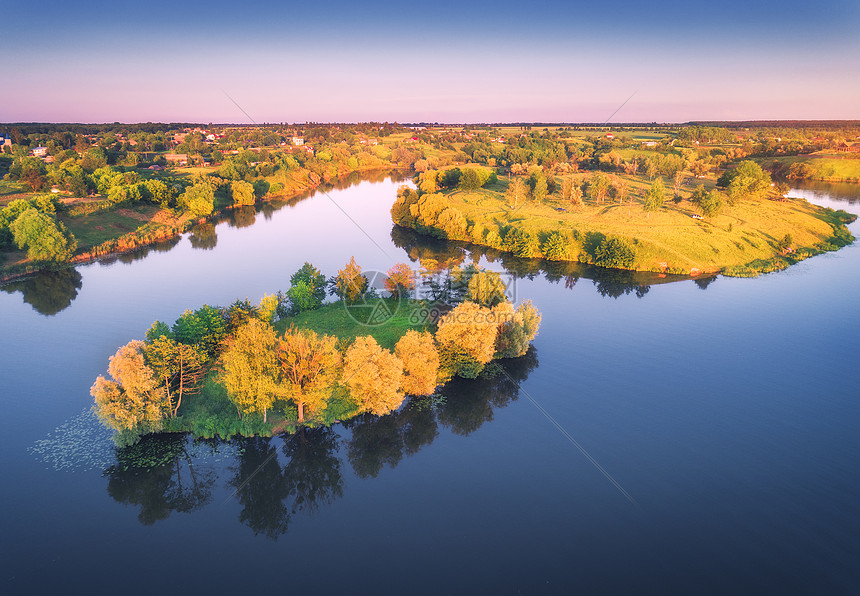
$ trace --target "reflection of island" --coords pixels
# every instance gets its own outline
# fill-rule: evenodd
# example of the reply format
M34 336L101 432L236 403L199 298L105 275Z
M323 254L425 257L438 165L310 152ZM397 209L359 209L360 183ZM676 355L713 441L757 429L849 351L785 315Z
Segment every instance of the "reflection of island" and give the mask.
M48 316L54 315L68 307L77 296L78 292L82 287L82 276L77 270L72 268L53 271L48 270L39 272L20 280L11 282L0 286L0 290L11 294L17 291L22 293L24 302L31 305L38 313Z
M238 439L233 444L239 453L229 471L232 475L226 483L227 495L240 504L239 520L256 534L275 539L287 532L290 521L299 513L311 514L341 497L344 491L344 460L348 461L355 475L363 479L376 478L385 467L394 468L406 457L433 443L443 427L458 435L468 435L493 419L493 410L506 406L519 397L519 386L538 365L537 352L533 346L524 357L495 362L485 377L472 380L456 379L444 386L444 398L413 398L397 411L381 417L367 415L349 420L340 427L302 428L292 434L274 438L256 437ZM118 502L139 507L138 520L148 525L168 518L172 512L190 513L212 502L216 473L210 466L195 462L188 449L191 440L183 434L148 435L134 446L117 449L117 462L103 473L108 477L108 494ZM348 431L349 437L342 440L337 428Z
M572 290L579 279L587 279L592 281L596 289L602 296L616 298L631 293L640 298L644 297L653 285L689 280L687 276L604 268L582 263L563 261L550 261L539 259L524 259L490 248L453 241L444 241L420 234L411 229L395 225L392 229L391 236L393 243L404 250L412 262L431 262L443 269L464 264L467 260L476 263L483 257L490 263L498 263L509 273L519 278L533 279L542 274L548 282L555 283L564 280L565 287ZM710 276L707 283L698 283L699 287L705 289L715 276Z

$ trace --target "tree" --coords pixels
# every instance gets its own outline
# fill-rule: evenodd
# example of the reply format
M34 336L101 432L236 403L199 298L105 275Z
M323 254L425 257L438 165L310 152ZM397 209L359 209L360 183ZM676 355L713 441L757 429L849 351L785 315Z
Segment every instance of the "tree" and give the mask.
M623 205L624 201L625 201L629 194L629 186L626 180L619 178L615 178L614 183L615 195L618 200L619 204Z
M559 231L554 231L544 241L541 246L541 251L548 260L561 261L570 260L572 256L571 253L571 247L569 239Z
M575 185L575 181L573 176L563 176L561 184L561 194L562 200L573 202L572 196L573 194L573 188Z
M541 321L541 315L530 301L525 301L516 311L512 304L507 302L500 304L493 308L493 313L498 325L498 332L495 349L495 358L511 358L523 356L527 351L530 343L536 335Z
M458 186L462 189L468 191L475 190L481 187L482 183L480 175L476 168L464 168L462 171Z
M595 200L596 204L601 204L608 194L611 188L611 180L605 174L595 173L591 178L589 184L589 190L592 198Z
M536 203L540 203L544 200L548 192L548 186L546 177L540 173L532 174L532 197Z
M770 190L771 184L771 178L769 174L762 169L760 165L753 161L746 160L741 162L735 170L729 175L728 194L730 204L734 204L738 200L743 197L758 198Z
M418 188L422 194L431 194L437 192L438 189L437 184L437 179L439 172L436 170L428 170L430 171L425 171L420 174Z
M415 274L407 263L400 263L395 265L387 272L385 282L384 280L385 287L391 294L399 299L408 298L409 292L415 288Z
M119 348L114 356L110 357L108 370L111 381L99 375L90 391L95 401L94 411L105 425L123 434L149 432L154 432L161 429L162 422L169 408L169 402L166 394L154 372L145 362L143 350L145 344L137 339Z
M178 200L180 206L196 218L206 217L212 214L214 207L214 191L211 185L207 183L197 183L185 190Z
M351 397L356 403L361 411L367 411L376 415L383 415L399 407L405 397L402 390L403 378L403 362L391 352L380 347L372 336L359 336L346 351L342 375L344 384L349 388Z
M237 181L233 181L230 185L231 195L234 205L238 206L243 205L253 205L255 201L253 184L239 180Z
M634 264L635 254L630 244L626 239L616 236L610 236L603 240L596 250L594 264L604 267L611 268L630 269Z
M706 217L713 217L717 215L721 212L723 205L722 194L715 190L705 191L703 184L696 188L691 195L691 201L695 204L702 210L702 214Z
M231 343L222 355L223 369L220 378L227 390L228 395L235 405L240 416L257 411L263 415L263 421L267 422L267 413L274 403L280 392L278 380L280 371L276 352L277 340L274 330L270 325L256 318L251 318L243 325L237 329Z
M491 308L500 303L506 301L506 286L498 272L478 269L468 273L468 289L466 295L466 299L481 305Z
M70 260L77 246L75 238L62 223L57 221L53 216L39 211L34 208L27 208L8 226L19 249L27 248L28 256L32 261L47 262L62 262Z
M199 392L199 385L203 375L203 365L207 358L196 346L179 343L163 334L146 343L144 349L145 360L156 376L163 381L171 416L176 416L181 405L184 395ZM176 386L176 401L174 406L170 391L172 386Z
M176 320L172 328L172 337L179 342L196 346L211 359L216 357L221 350L223 342L227 335L227 324L220 310L205 304L195 311L187 310Z
M521 177L515 177L511 179L506 192L506 196L510 205L515 208L517 207L520 200L526 196L526 185Z
M648 157L645 164L646 172L649 177L649 181L652 181L659 170L659 165L657 160L653 157Z
M673 184L674 196L680 196L680 189L686 176L683 169L679 169L674 173L673 180Z
M664 204L664 188L661 178L656 178L652 183L644 198L643 208L648 214L647 218L650 218L650 212L659 209Z
M404 374L403 381L403 389L406 394L419 396L432 394L436 389L439 364L439 356L433 336L427 332L419 332L409 329L398 341L395 347L395 353L403 363Z
M278 342L278 356L286 397L297 406L299 423L304 422L304 411L315 412L324 408L329 398L338 374L341 358L337 346L337 338L325 335L321 336L309 329L298 330L291 328L286 330L283 336Z
M315 267L306 261L303 266L295 273L290 278L291 287L286 294L290 297L293 313L315 309L321 306L326 296L326 277Z
M343 270L339 270L334 282L334 290L337 295L348 303L352 303L356 302L363 296L367 289L368 285L368 280L362 273L361 267L356 264L354 256L352 257Z
M443 371L443 376L457 375L468 378L475 378L494 357L498 326L490 309L472 302L463 302L446 314L439 322L436 337L439 347Z

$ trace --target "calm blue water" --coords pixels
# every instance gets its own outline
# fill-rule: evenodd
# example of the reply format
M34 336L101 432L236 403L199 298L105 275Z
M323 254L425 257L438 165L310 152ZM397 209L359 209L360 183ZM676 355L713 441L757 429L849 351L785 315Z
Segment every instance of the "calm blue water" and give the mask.
M508 377L451 384L437 409L407 407L393 415L284 438L194 444L176 437L142 444L137 458L117 453L89 414L89 388L117 346L142 335L154 319L174 320L186 307L224 303L286 288L289 276L307 259L331 275L352 256L366 269L385 269L417 252L434 250L392 232L388 212L398 183L388 180L331 191L269 213L218 224L213 235L201 233L134 261L82 266L79 276L52 277L0 292L0 452L2 459L0 585L5 593L58 591L126 593L283 589L327 593L725 593L729 592L856 593L860 587L860 408L856 383L860 321L860 252L855 245L755 280L718 278L710 284L595 274L581 269L517 278L516 299L532 299L543 313L543 327L529 355L508 365ZM857 213L860 191L850 188L800 191L811 200ZM142 455L161 458L161 466L135 467Z

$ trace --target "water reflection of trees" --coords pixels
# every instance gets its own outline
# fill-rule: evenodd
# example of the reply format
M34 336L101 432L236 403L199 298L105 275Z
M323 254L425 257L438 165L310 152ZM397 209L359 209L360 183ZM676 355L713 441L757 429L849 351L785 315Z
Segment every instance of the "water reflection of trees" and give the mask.
M135 445L117 450L117 462L103 473L108 477L107 493L119 503L140 507L138 518L145 526L167 518L172 512L192 513L212 501L212 490L217 477L213 469L196 465L188 451L186 438L181 434L148 436Z
M350 420L337 427L303 428L292 434L273 438L257 437L237 439L229 444L237 452L233 464L221 469L231 475L225 484L226 497L235 500L240 508L238 519L256 534L275 539L286 533L293 518L299 514L312 514L343 496L345 486L344 469L346 461L357 478L370 479L377 477L384 468L395 468L401 461L433 443L443 427L458 435L469 435L492 420L494 411L509 404L519 397L519 386L538 365L536 350L532 347L524 357L504 361L488 368L495 372L485 378L453 381L442 388L443 398L411 398L399 411L380 417L367 415ZM104 473L108 480L107 493L118 502L139 508L138 519L147 525L166 519L174 512L191 513L212 502L216 478L215 467L196 461L189 448L193 443L187 436L179 434L148 436L137 445L117 450L117 462ZM342 439L337 430L342 428L348 436ZM207 442L215 452L220 444Z
M68 307L77 296L78 292L82 287L82 276L77 270L72 268L53 271L44 271L36 273L23 279L11 282L0 286L0 290L10 294L21 291L24 303L30 304L32 308L41 314L48 316L54 315Z
M196 249L205 250L211 250L216 247L218 238L214 223L209 222L205 222L195 226L191 231L189 238L192 247Z
M598 293L605 297L617 298L624 295L633 294L640 298L644 297L653 285L688 280L687 276L609 269L576 262L550 261L539 259L524 259L490 248L437 239L422 235L413 230L394 225L390 236L394 244L405 251L411 261L438 263L443 267L460 266L468 260L476 264L484 257L489 263L498 263L509 273L517 278L533 280L542 275L549 283L564 283L566 288L573 289L581 278L591 280ZM707 284L700 283L699 287L706 288Z

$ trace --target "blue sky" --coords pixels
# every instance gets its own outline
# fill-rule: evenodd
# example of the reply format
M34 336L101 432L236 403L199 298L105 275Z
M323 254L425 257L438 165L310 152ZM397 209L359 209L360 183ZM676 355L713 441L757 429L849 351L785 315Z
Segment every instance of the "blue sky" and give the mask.
M587 2L453 2L413 3L375 2L151 2L121 7L108 1L49 2L19 3L4 6L1 121L163 121L240 122L249 120L227 97L228 93L257 122L389 120L408 121L603 121L634 92L634 97L614 116L613 121L683 121L698 119L860 118L860 3L847 1L799 2Z

